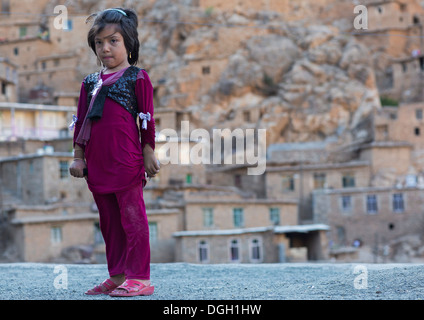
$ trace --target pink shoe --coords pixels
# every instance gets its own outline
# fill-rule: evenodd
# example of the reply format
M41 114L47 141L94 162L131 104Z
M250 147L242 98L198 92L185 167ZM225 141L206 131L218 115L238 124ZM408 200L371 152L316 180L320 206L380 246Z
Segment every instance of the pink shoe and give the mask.
M108 294L118 287L118 285L114 283L111 279L108 279L104 281L104 282L97 286L92 289L91 289L84 293L87 295L91 295Z
M154 286L149 285L147 286L140 282L135 280L128 279L120 286L116 288L116 289L109 293L110 296L118 297L122 297L143 296L152 295L154 291Z

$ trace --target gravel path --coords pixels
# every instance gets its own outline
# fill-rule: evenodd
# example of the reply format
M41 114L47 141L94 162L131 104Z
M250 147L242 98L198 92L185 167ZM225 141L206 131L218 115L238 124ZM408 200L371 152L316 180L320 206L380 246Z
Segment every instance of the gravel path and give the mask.
M137 297L128 299L157 300L418 300L424 299L424 265L420 264L251 264L200 265L181 263L151 264L151 273L152 283L156 287L154 295L146 297ZM107 265L66 265L22 263L0 264L0 300L108 300L125 298L113 298L105 295L95 296L87 296L82 294L88 289L104 280L107 276Z

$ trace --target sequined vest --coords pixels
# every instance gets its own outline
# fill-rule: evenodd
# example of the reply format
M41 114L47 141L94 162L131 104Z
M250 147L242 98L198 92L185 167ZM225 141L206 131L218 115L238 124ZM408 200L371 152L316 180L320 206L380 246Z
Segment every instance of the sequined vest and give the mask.
M135 93L135 87L138 73L141 69L134 66L130 66L124 73L113 85L108 88L106 96L110 98L119 104L127 110L136 120L138 112L137 105L137 101ZM96 72L87 76L83 81L85 89L87 93L87 105L89 105L93 95L92 93L97 83L99 75L99 72Z

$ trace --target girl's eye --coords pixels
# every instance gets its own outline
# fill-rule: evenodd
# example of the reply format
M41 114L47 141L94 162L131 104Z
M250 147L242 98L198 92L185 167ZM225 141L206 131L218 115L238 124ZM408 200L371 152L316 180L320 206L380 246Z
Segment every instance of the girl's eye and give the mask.
M101 41L95 41L95 45L100 45L101 43Z
M111 42L113 44L117 43L117 39L112 39Z

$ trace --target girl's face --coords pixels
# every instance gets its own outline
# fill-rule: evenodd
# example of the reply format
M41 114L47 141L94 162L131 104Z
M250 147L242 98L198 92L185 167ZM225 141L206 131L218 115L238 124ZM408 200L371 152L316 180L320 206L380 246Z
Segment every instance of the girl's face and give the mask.
M104 65L109 73L118 71L124 68L129 66L128 59L128 54L125 46L123 37L117 30L114 24L107 24L103 30L96 35L95 40L95 46L97 55Z

